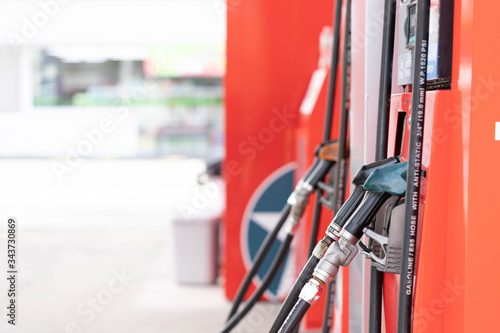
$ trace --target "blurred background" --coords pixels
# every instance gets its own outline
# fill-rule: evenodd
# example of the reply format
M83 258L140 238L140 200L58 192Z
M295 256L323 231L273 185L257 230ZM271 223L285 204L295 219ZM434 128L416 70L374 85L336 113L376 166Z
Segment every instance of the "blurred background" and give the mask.
M225 15L224 2L193 0L123 1L44 0L40 1L0 1L0 214L1 221L13 215L18 221L18 316L15 328L1 320L1 332L66 332L215 332L221 327L229 307L215 281L217 266L212 265L204 276L191 276L176 269L176 240L186 222L208 230L207 246L215 245L224 201L223 184L217 177L203 176L206 166L224 157L224 133ZM2 278L0 283L2 310L6 302L7 282ZM1 243L6 240L6 223L0 226ZM217 253L211 253L210 262L217 263ZM203 283L182 284L191 278ZM6 260L1 259L0 267L6 270ZM201 197L198 207L192 200Z
M116 130L113 142L96 148L88 157L161 157L175 155L203 158L222 154L223 136L222 84L225 67L225 13L210 1L76 1L1 1L1 92L0 106L2 120L0 155L4 157L49 157L62 156L67 153L66 146L82 128L81 124L102 116L117 106L124 106L130 111ZM35 133L29 126L39 128Z

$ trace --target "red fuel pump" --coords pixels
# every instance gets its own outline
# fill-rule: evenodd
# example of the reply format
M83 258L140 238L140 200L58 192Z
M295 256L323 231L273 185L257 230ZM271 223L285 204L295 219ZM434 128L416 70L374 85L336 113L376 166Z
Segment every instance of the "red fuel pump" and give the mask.
M431 0L426 79L425 122L418 131L423 131L421 160L419 217L414 229L418 237L413 245L411 265L407 267L415 277L409 285L393 266L391 274L383 262L372 265L383 271L381 332L398 333L398 308L401 291L411 287L414 293L410 318L413 332L474 332L490 330L497 325L494 311L500 295L493 263L500 261L499 252L493 250L489 236L500 233L498 195L500 180L490 172L500 167L500 119L498 115L500 76L500 47L492 41L500 25L495 16L500 3L474 0ZM244 217L252 213L264 213L253 217L261 220L269 208L255 209L259 200L276 182L290 194L293 176L283 179L290 162L296 160L299 173L309 165L313 157L310 153L320 140L327 86L319 84L319 96L299 111L311 74L317 66L317 37L324 26L330 24L332 1L321 1L313 6L303 3L253 1L240 3L228 12L227 139L226 175L229 181L225 260L226 296L232 297L243 274L250 249L243 238L247 231ZM404 162L409 157L409 134L419 122L411 118L413 58L418 0L396 1L395 49L386 156L399 155ZM368 92L374 76L368 74L371 54L367 52L363 57L353 56L353 77L358 84L365 81L364 94L352 88L351 149L358 165L366 164L374 155L374 114L378 110L369 106L373 97ZM368 317L369 287L346 268L342 268L337 307L343 310L335 316L335 332L347 332L354 327L362 326L362 332L369 332ZM352 27L354 44L359 33L367 37L361 49L373 42L366 10L353 10ZM316 304L305 319L307 329L319 326L324 306ZM359 317L350 306L355 304L352 290L362 294L366 309ZM291 261L293 266L302 266L309 237L303 233L300 256ZM331 213L323 211L320 234L331 220ZM307 230L313 209L307 209L303 226ZM293 18L294 24L286 24L281 17ZM321 81L321 67L312 81ZM364 266L364 277L370 276L370 266ZM353 1L354 8L362 8L361 2ZM360 75L360 66L365 66L365 75ZM261 72L250 67L256 62ZM289 121L283 128L280 119ZM390 226L386 231L391 242ZM288 113L283 117L285 105ZM354 271L362 266L350 267Z

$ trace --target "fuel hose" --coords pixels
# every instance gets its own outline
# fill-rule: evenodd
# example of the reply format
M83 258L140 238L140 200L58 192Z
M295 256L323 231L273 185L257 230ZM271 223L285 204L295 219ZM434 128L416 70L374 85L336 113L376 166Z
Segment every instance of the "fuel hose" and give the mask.
M275 275L282 266L288 253L292 239L293 239L293 233L289 232L279 248L278 252L271 265L271 269L267 272L259 288L255 291L251 297L242 309L233 315L225 324L221 332L222 333L227 333L231 331L237 325L238 325L243 318L252 308L259 300L274 279Z
M416 252L416 247L418 232L418 225L420 202L420 190L423 137L426 104L426 83L429 35L430 0L417 0L417 12L416 33L414 53L413 71L411 125L410 134L407 177L412 181L408 181L406 190L407 198L402 260L400 277L397 331L399 333L410 333L412 329L413 299Z
M303 318L307 312L311 305L307 302L299 298L290 313L288 317L287 317L278 333L290 333L295 331L298 327Z
M291 209L291 205L286 204L282 210L280 215L280 219L274 228L271 233L269 233L263 242L256 255L251 268L247 273L241 285L240 286L234 301L229 315L227 321L237 312L240 305L243 300L247 290L262 264L270 250L273 244L276 239L279 232L283 226L286 221Z

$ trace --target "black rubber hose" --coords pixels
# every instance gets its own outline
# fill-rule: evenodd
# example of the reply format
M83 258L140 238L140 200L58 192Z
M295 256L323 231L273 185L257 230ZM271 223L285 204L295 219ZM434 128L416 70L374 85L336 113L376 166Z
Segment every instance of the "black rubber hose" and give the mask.
M385 0L382 51L379 98L378 109L376 149L375 160L381 160L387 158L389 121L390 109L390 102L392 89L393 58L396 12L396 0ZM381 272L375 267L371 265L370 272L370 294L369 327L369 333L381 333L382 304L383 272Z
M269 270L266 274L259 288L255 291L251 297L245 305L240 311L236 313L227 321L222 330L221 333L227 333L231 331L242 319L253 307L259 300L265 291L273 281L277 273L282 266L288 253L292 239L293 239L293 233L288 233L285 239L281 245L276 256L273 261Z
M323 142L328 142L331 137L331 133L333 116L336 85L338 67L340 36L340 21L342 0L337 0L333 17L333 24L334 28L332 48L332 52L329 81L327 101L323 137ZM320 199L323 194L322 190L318 188L314 212L313 223L311 232L311 236L309 244L309 254L311 254L314 247L316 245L319 223L321 215L321 203Z
M306 264L299 275L293 286L292 290L290 291L281 307L279 312L276 318L270 331L270 333L277 333L289 314L298 298L301 291L304 286L311 277L314 270L320 259L313 255L311 255Z
M370 268L370 284L369 297L370 301L369 320L369 333L381 333L382 310L383 286L383 281L384 273L379 271L376 267L372 266Z
M346 172L347 165L344 154L347 139L348 121L349 106L350 66L350 39L351 5L351 1L347 0L346 5L345 25L344 34L344 45L342 67L342 95L340 101L340 110L339 147L338 166L336 170L335 179L336 188L334 192L334 208L337 213L342 206L345 195ZM322 332L327 333L331 332L332 321L332 317L334 306L334 295L335 283L330 283L327 288L327 298L323 315Z
M418 0L417 5L417 16L413 68L412 102L411 123L408 163L406 196L407 198L402 260L400 275L397 333L410 333L412 329L413 297L416 254L415 244L417 243L419 214L421 170L424 125L426 105L426 82L429 34L430 0Z
M386 0L384 10L383 36L381 58L380 81L377 121L377 130L376 149L375 160L381 160L387 158L388 142L388 136L390 109L390 104L392 89L393 57L394 49L396 10L396 0Z
M283 226L286 221L291 209L291 205L286 204L283 209L281 213L280 218L278 222L272 232L268 234L260 247L252 264L251 269L247 273L242 282L240 286L234 301L227 321L237 312L240 305L243 300L246 293L254 277L257 273L266 257L276 238L279 232Z
M300 323L304 317L311 305L305 301L300 298L296 303L280 329L277 333L291 333L295 331L299 327Z
M315 201L313 217L312 222L308 247L308 254L311 255L317 242L317 239L319 231L319 225L320 223L322 206L321 199L323 192L320 188L316 192L316 197Z
M335 277L328 285L326 293L327 293L325 308L323 314L322 330L321 331L322 333L326 333L331 332L332 323L333 311L335 304L335 287L336 289Z
M338 62L339 56L340 32L340 23L342 4L342 0L336 0L335 10L333 17L333 24L334 28L333 33L333 37L332 54L330 71L329 86L329 92L327 101L326 116L325 124L324 128L323 141L326 142L330 140L331 132L331 128L333 116L333 109L335 96L337 73Z

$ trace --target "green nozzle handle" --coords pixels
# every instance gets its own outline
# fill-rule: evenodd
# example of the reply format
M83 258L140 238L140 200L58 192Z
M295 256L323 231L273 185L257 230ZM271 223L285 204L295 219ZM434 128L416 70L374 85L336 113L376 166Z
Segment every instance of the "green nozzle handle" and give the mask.
M352 182L353 184L363 186L369 176L376 170L387 166L396 164L400 162L400 158L395 156L382 160L381 160L365 165L361 168L358 171L355 175Z
M357 208L361 202L365 193L364 184L371 174L377 170L394 164L399 163L399 157L391 157L386 159L367 164L360 168L354 177L352 182L353 186L351 189L351 193L348 199L344 203L334 217L328 229L328 232L335 234L335 228L342 229L350 217Z
M367 179L363 186L367 191L385 192L395 196L401 197L405 195L406 189L406 183L408 162L406 161L400 163L388 166L375 170Z

